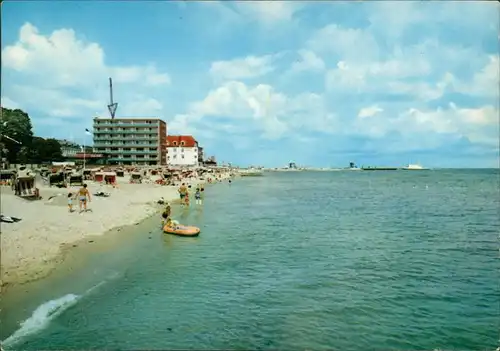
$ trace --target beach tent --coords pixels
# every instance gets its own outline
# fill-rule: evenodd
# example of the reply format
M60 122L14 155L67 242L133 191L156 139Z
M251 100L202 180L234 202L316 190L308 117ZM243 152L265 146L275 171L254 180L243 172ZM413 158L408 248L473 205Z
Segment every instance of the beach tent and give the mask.
M28 175L24 175L20 176L17 176L15 180L15 195L25 198L34 199L38 199L39 197L38 189L35 186L35 177Z
M141 173L139 172L131 172L130 181L130 183L142 183L142 179L143 177Z
M76 172L72 172L74 173L69 174L66 179L69 186L77 185L79 186L83 185L83 175Z
M113 183L111 184L116 183L116 178L117 176L115 172L108 171L106 172L96 172L94 178L96 182L100 182Z

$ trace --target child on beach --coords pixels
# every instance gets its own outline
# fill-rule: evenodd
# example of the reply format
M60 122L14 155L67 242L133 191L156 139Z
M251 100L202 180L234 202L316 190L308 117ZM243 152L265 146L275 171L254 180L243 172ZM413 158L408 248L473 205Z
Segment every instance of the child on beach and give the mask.
M173 220L170 218L169 218L166 223L166 226L170 228L178 229L179 227L179 222L175 220Z
M185 206L188 206L189 208L190 205L189 192L186 192L184 199L185 201Z
M203 186L200 190L200 194L199 205L202 205L203 204L204 196L205 196L204 193L205 195L204 190Z
M170 220L171 214L171 208L169 203L168 202L165 208L165 209L162 214L162 226L166 224Z
M170 218L168 218L165 224L167 227L171 227L173 226L172 219Z
M201 193L200 188L196 188L195 197L195 201L197 205L201 205L202 204L201 199Z
M73 206L72 199L73 195L74 194L70 193L68 195L68 208L70 213L73 212Z

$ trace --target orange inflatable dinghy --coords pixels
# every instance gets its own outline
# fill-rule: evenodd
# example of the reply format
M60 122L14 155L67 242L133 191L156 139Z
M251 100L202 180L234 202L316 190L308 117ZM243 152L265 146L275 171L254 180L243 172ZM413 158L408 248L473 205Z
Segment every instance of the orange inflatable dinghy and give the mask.
M166 233L181 236L194 237L198 236L200 232L200 228L193 226L189 226L177 225L174 227L164 226L163 230Z

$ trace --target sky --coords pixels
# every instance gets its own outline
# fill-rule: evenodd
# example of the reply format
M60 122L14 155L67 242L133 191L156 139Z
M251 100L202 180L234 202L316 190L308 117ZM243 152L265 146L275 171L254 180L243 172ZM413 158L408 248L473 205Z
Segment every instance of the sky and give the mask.
M85 141L85 128L91 129L93 116L108 117L108 76L113 78L115 100L118 104L117 117L159 117L167 122L169 135L193 135L205 149L206 156L215 155L218 160L239 165L285 166L289 162L315 167L346 166L351 161L359 165L402 166L412 162L431 167L499 167L499 47L500 6L497 2L407 1L300 2L268 1L253 2L69 1L7 1L2 4L1 101L3 107L23 109L30 115L36 135Z

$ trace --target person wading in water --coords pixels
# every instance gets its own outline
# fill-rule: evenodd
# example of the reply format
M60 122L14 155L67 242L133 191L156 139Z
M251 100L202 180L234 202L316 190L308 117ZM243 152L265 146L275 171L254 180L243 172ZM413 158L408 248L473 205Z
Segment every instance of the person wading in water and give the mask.
M162 227L168 222L171 216L171 207L169 203L168 202L165 208L165 209L162 214Z
M91 197L89 192L87 188L87 184L83 184L83 187L79 189L78 194L79 202L79 206L80 214L82 211L82 207L83 205L83 209L86 213L87 209L87 199L89 203L90 201L91 203Z
M186 187L185 183L182 183L178 190L180 196L181 204L182 205L184 205L185 202L184 199L188 191L187 187Z

